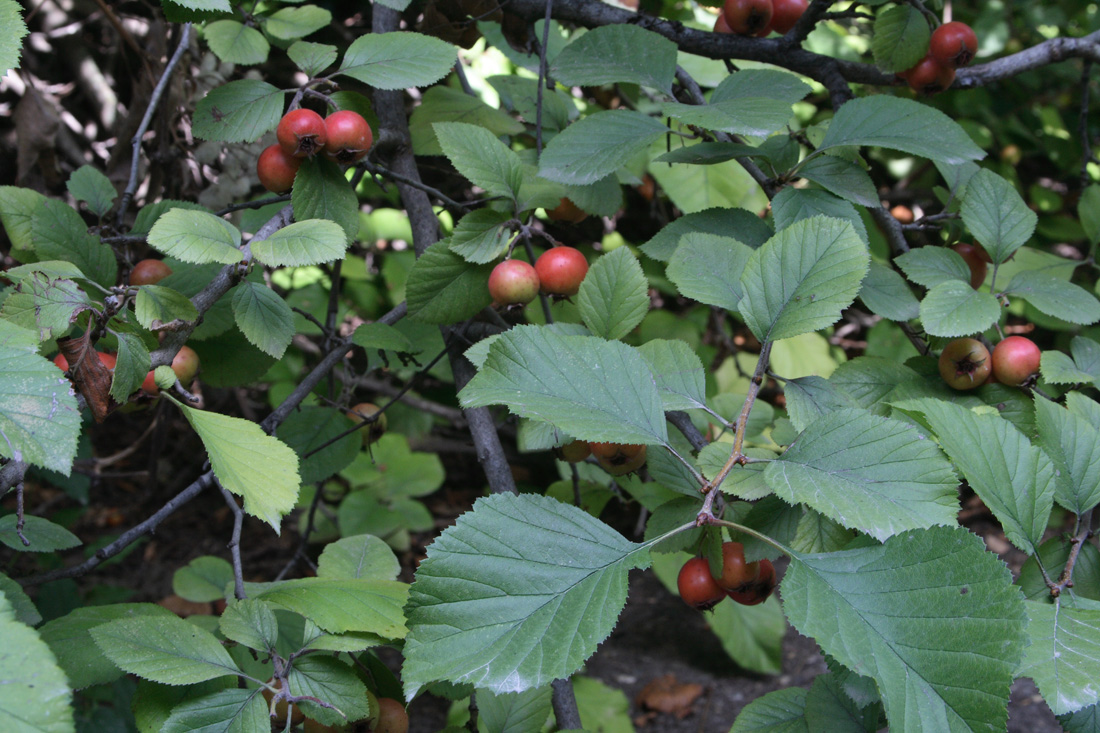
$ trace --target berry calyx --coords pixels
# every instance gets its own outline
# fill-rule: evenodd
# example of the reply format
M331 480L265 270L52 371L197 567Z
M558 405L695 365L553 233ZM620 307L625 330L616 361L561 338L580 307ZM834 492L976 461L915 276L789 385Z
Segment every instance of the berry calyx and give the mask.
M941 24L933 33L930 40L929 53L937 62L952 69L968 65L973 59L977 51L978 44L975 32L969 25L956 21Z
M364 446L377 442L385 433L388 426L387 414L381 413L376 421L364 424L360 429ZM381 409L376 405L369 402L364 402L356 405L346 412L347 417L357 423L361 422L365 419L374 416Z
M757 581L760 573L760 562L746 563L743 544L739 542L725 542L722 546L722 552L723 562L721 576L716 579L717 585L727 592L739 592L747 590L749 586Z
M997 381L1007 385L1020 385L1039 370L1041 359L1041 352L1038 346L1028 338L1021 336L1009 336L997 344L994 348L991 355L993 376Z
M297 172L301 164L301 159L293 157L285 153L279 144L268 146L257 159L257 175L264 188L273 193L280 194L288 192L292 187Z
M502 307L527 305L537 297L540 286L540 280L535 268L523 260L509 259L501 262L495 267L490 275L488 283L489 292L495 304Z
M317 113L309 109L299 108L285 114L276 128L276 136L280 146L287 155L299 158L311 157L319 152L325 147L327 140L325 120Z
M968 266L971 274L970 281L972 288L977 289L983 284L987 273L987 266L991 261L989 255L981 246L967 243L957 243L951 248L962 257Z
M152 259L145 259L136 263L129 276L129 282L130 286L152 285L157 283L166 277L172 274L172 270L167 264L160 260Z
M555 449L555 453L560 459L570 463L579 463L584 461L591 453L590 445L587 442L579 440L573 440Z
M641 468L646 462L646 445L603 443L589 443L592 454L603 469L610 474L616 476L625 475Z
M942 64L930 55L928 55L913 67L899 75L906 80L911 88L916 92L931 95L939 93L950 87L955 78L955 71L952 67Z
M705 558L696 557L687 561L680 570L677 580L677 586L681 597L686 604L701 611L706 611L711 609L726 597L727 593L722 589L711 575L708 562Z
M558 297L568 297L576 294L588 270L588 264L583 254L577 249L566 246L557 246L543 253L536 261L535 268L543 292Z
M773 14L773 0L726 0L723 9L723 14L727 24L733 33L750 36L759 34L769 28Z
M808 6L808 0L772 0L773 12L770 24L772 30L782 35L788 33L802 16Z
M327 157L342 165L348 165L358 161L367 155L373 141L372 131L366 120L358 113L348 110L342 110L329 115L325 120L327 139L324 149Z
M744 605L757 605L766 601L774 591L777 585L775 569L771 561L767 559L762 559L759 565L759 574L756 580L747 585L744 590L729 592L728 596L737 603Z
M989 352L981 342L972 338L959 338L947 344L941 353L938 364L939 372L945 383L957 390L967 390L974 389L982 385L991 374L992 366Z

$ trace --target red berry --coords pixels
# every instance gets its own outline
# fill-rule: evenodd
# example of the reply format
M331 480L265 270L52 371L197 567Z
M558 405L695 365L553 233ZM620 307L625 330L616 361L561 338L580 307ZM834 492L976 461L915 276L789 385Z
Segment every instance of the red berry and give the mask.
M325 119L327 138L325 145L325 155L341 164L346 165L356 162L366 156L372 144L373 138L370 126L362 116L354 111L345 110L333 113Z
M679 573L677 581L678 590L685 603L701 611L709 610L726 597L726 593L717 583L711 575L708 562L705 558L698 557L690 559L686 562Z
M145 259L136 263L129 276L129 284L133 286L150 285L158 283L159 281L172 274L172 270L167 264L160 260L152 259Z
M728 25L725 19L724 13L719 13L715 21L713 32L725 34L732 34L733 32Z
M910 88L917 92L930 95L941 92L950 87L955 78L955 72L953 68L942 64L928 54L920 63L900 75L908 82Z
M99 352L95 352L101 362L108 370L113 371L117 362L117 355L109 353ZM63 371L68 371L70 366L66 357L63 354L59 353L54 357L53 362Z
M743 543L737 542L725 542L722 546L723 565L721 577L716 578L718 585L727 592L737 592L746 590L749 585L757 581L760 573L760 562L745 563Z
M291 190L297 172L301 164L301 159L286 154L279 145L271 145L262 152L257 161L257 175L264 188L274 193L281 194Z
M603 443L588 443L592 454L603 469L612 475L619 476L627 474L637 470L646 463L646 445Z
M964 23L953 21L940 26L932 33L929 50L929 54L941 64L953 69L959 67L968 65L973 59L977 51L978 44L976 35L970 26Z
M773 5L772 0L726 0L723 9L723 14L727 24L733 33L744 35L756 35L770 26L773 14Z
M313 156L325 147L327 138L325 121L321 116L312 110L300 108L288 112L281 120L276 129L276 136L280 146L287 155L300 158Z
M523 305L531 302L537 297L540 285L539 277L536 272L535 268L525 261L514 259L509 259L503 261L496 266L489 277L488 288L495 304L500 306Z
M963 390L975 389L983 384L990 375L992 368L989 352L981 342L972 338L959 338L947 344L941 353L938 364L940 374L944 381L954 389Z
M729 597L736 602L743 605L757 605L767 600L775 590L776 584L776 575L774 567L770 560L764 558L760 563L759 576L755 581L749 584L745 590L728 593Z
M771 29L782 35L788 33L794 26L808 7L808 0L772 0L773 6L773 13L771 21Z
M544 252L537 260L535 266L543 292L560 297L568 297L576 294L588 270L588 264L583 254L577 249L566 246L558 246Z
M573 440L555 449L555 454L562 460L572 463L579 463L584 461L591 453L590 445L587 442L579 440Z
M1038 346L1029 339L1021 336L1009 336L997 344L994 348L991 355L993 376L1000 382L1007 385L1020 385L1039 370L1041 359L1041 352Z
M407 712L403 704L391 698L378 698L379 710L379 720L376 727L372 729L372 733L407 733L409 729L409 720Z
M547 216L550 220L557 221L564 221L572 223L579 223L588 217L587 213L578 207L569 198L561 198L557 207L547 210Z
M972 288L977 289L984 283L987 271L987 265L992 261L982 246L965 243L958 243L951 248L961 256L969 267L971 275L970 282Z

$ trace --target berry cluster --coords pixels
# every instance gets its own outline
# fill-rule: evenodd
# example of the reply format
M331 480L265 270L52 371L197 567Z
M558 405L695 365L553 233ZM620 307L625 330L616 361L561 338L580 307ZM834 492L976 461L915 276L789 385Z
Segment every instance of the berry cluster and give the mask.
M685 603L701 611L710 610L727 596L742 605L757 605L767 600L776 588L776 576L773 564L767 559L749 563L745 561L743 544L736 542L725 542L722 546L723 565L720 576L712 576L708 562L705 558L697 557L688 560L681 569L677 581L678 590Z
M501 307L525 305L533 301L540 291L555 298L567 298L576 294L588 270L587 260L579 250L566 246L555 246L542 254L533 266L525 261L510 259L500 262L489 275L488 288L495 304Z
M945 346L939 359L939 372L944 381L950 386L959 390L970 390L992 381L1011 386L1018 386L1030 381L1040 368L1041 352L1038 346L1028 338L1020 336L1008 336L1001 341L993 348L992 355L981 341L973 338L955 339Z
M727 0L715 23L714 32L723 33L731 33L749 36L766 37L773 31L783 35L791 30L808 7L808 0Z
M326 156L341 165L351 165L366 156L373 141L371 128L364 118L356 112L345 110L336 112L324 118L312 110L300 108L288 112L280 121L276 130L277 144L269 146L260 155L257 161L257 174L262 185L269 191L280 194L289 191L303 159L314 156L323 151Z
M956 69L968 65L973 59L977 50L977 38L973 30L965 23L953 21L941 25L932 33L928 52L924 58L913 67L899 74L914 91L929 94L935 94L949 87L954 82Z
M646 445L591 442L574 440L555 450L558 457L571 463L580 463L592 455L600 466L611 475L620 476L636 471L646 463Z

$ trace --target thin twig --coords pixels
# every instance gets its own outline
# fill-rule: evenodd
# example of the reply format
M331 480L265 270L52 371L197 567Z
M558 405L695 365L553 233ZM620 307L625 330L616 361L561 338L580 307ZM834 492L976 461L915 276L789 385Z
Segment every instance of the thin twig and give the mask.
M231 539L228 545L231 555L234 579L235 597L238 601L247 598L244 588L243 571L240 549L240 541L244 514L232 493L225 489L216 478L212 481L219 490L233 514L234 518L234 524Z

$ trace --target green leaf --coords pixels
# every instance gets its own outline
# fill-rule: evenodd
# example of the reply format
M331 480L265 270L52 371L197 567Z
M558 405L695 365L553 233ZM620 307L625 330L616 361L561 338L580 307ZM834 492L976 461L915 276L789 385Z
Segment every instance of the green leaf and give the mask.
M228 0L172 0L177 4L191 10L212 12L210 11L233 12Z
M394 327L384 323L362 323L351 336L354 344L365 349L376 349L414 354L420 351L405 334Z
M123 333L117 333L118 347L117 359L112 378L110 395L120 404L125 403L127 397L141 386L151 367L151 361L149 352L141 338L135 334Z
M736 143L716 142L704 142L688 146L676 148L655 158L653 162L681 163L691 165L717 165L741 157L767 157L765 152L754 146Z
M825 155L808 160L798 171L798 175L821 186L834 194L855 204L868 207L878 206L880 202L875 185L866 171L855 163L837 156Z
M552 712L551 689L548 685L518 693L495 694L490 689L480 689L476 691L479 714L479 721L483 721L488 730L503 733L523 733L534 730L540 730Z
M10 601L0 592L0 637L4 640L0 658L0 727L14 733L71 733L76 730L73 718L72 693L65 675L51 650L35 630L16 619L14 609Z
M944 247L927 246L911 250L898 256L894 260L909 280L927 288L932 288L942 283L954 280L970 283L970 269L960 255L952 250Z
M340 73L354 78L376 89L391 90L429 86L447 74L455 64L458 52L454 46L438 39L411 32L391 32L380 34L364 34L354 41L345 54Z
M732 134L764 137L783 127L792 115L790 102L764 97L734 99L702 105L667 102L661 108L663 116L671 117L686 125L691 125Z
M303 484L310 484L322 481L347 467L362 449L362 436L358 431L347 433L352 425L351 421L340 412L327 407L305 406L295 411L279 426L276 435L297 453L300 461L299 472Z
M336 46L302 41L296 41L287 50L288 57L305 73L310 76L318 76L336 61L338 51Z
M1095 246L1100 240L1100 186L1094 184L1087 187L1082 193L1078 203L1078 216L1090 244Z
M786 186L776 195L772 203L772 211L777 232L805 219L820 215L849 221L864 242L869 241L865 225L856 208L850 202L845 201L826 191L817 189L800 189Z
M438 324L457 323L473 316L491 303L492 299L488 292L487 281L492 268L491 264L473 265L449 249L448 240L442 240L430 246L411 268L406 283L406 298L410 317L419 321Z
M777 495L790 503L803 503L842 524L883 540L906 530L954 523L958 511L957 480L949 464L934 444L909 424L872 415L860 409L846 408L829 413L813 421L785 453L767 466L764 475L766 483Z
M227 733L248 733L252 731L262 730L264 726L270 726L269 709L258 689L225 689L197 696L190 695L182 702L174 707L160 729L161 733L191 733L195 731L223 731Z
M1007 295L1023 298L1041 312L1071 323L1088 325L1100 320L1100 303L1094 295L1080 287L1043 271L1023 270L1014 276L1005 291Z
M52 280L39 272L21 280L13 289L9 290L0 313L12 326L35 333L42 341L59 338L67 333L79 315L92 307L91 301L75 282L62 279Z
M848 667L875 679L893 731L959 731L1004 729L1010 686L1025 643L1023 602L1003 561L987 551L981 539L962 528L937 527L892 537L883 544L827 554L794 555L781 585L784 610L798 632L815 638L823 650Z
M971 233L983 246L995 264L1005 263L1020 246L1025 244L1034 232L1037 222L1037 215L1029 209L1014 185L990 170L982 169L970 179L961 207L961 215L964 223Z
M1039 399L1035 401L1036 423L1038 431L1038 444L1052 460L1055 468L1055 501L1076 515L1081 515L1100 502L1100 431L1086 420L1059 406L1044 399Z
M285 41L298 39L306 36L329 25L333 19L330 11L314 5L303 5L298 7L282 8L269 16L263 21L264 30L274 38Z
M39 344L35 334L8 322L0 321L0 439L0 455L10 459L18 458L31 464L69 476L76 452L81 421L79 409L70 385L56 366L36 353Z
M212 556L200 556L174 573L172 583L173 592L191 602L211 602L225 599L225 587L233 581L232 566L224 559Z
M800 687L792 687L775 690L753 700L738 714L730 733L809 733L805 718L806 697L809 691Z
M649 308L648 282L637 259L627 247L621 247L609 253L599 257L591 267L581 283L577 303L582 320L594 335L610 339L619 339L632 331L643 320Z
M537 495L499 494L477 500L472 511L463 515L432 544L426 559L420 563L410 594L408 635L405 639L403 677L406 695L411 697L427 683L437 680L468 682L500 694L542 687L574 673L611 631L626 600L628 570L649 564L648 552L580 509Z
M1057 719L1066 733L1097 733L1100 729L1100 706L1093 705L1071 714L1060 715Z
M242 254L238 248L241 242L241 234L234 226L220 218L208 213L178 209L172 209L158 218L148 234L148 243L162 253L188 263L201 264L209 263L234 264L242 260Z
M355 489L367 488L376 495L390 498L399 497L418 497L433 493L442 486L446 474L438 456L431 453L411 451L407 437L390 432L373 444L370 454L360 453L353 464L341 474Z
M91 629L113 620L143 616L175 617L172 613L163 607L149 603L137 604L118 604L77 608L66 615L47 622L39 630L43 640L49 645L58 659L73 689L77 689L109 683L123 676L123 672L102 653L90 636Z
M246 420L198 410L184 405L180 405L185 417L202 440L215 475L224 488L244 498L244 511L269 523L278 535L281 518L294 508L300 483L297 456L292 449L274 437L266 435L256 424Z
M634 157L648 149L653 141L669 130L659 121L641 113L627 110L612 110L597 113L575 122L551 140L544 150L541 158L539 175L550 180L567 184L586 184L593 183L616 171Z
M858 402L834 383L815 375L789 380L783 385L787 412L794 428L800 432L804 430L819 418L842 409L859 407Z
M561 335L546 327L518 326L503 334L492 344L487 359L477 374L459 394L461 405L466 408L502 404L507 405L514 414L550 423L580 440L640 444L663 444L667 442L667 432L661 399L654 379L641 356L630 346L593 337Z
M1025 435L1004 419L988 412L978 413L942 400L924 398L893 403L895 407L910 415L921 414L939 438L943 449L962 473L970 485L1001 523L1008 539L1015 545L1029 554L1033 553L1042 537L1051 511L1055 489L1054 468L1050 458L1031 444Z
M961 163L965 161L982 159L986 155L970 138L962 127L942 112L930 106L914 101L887 95L878 95L856 99L844 104L834 116L818 151L844 146L879 146L949 163Z
M337 164L321 155L304 161L296 176L291 194L296 221L301 222L311 219L329 220L339 225L345 234L344 248L357 237L359 229L359 202L352 186ZM335 259L343 256L342 251Z
M44 260L64 260L73 263L90 279L105 288L114 287L117 275L117 262L110 247L102 243L98 237L88 233L86 224L73 208L60 201L43 198L34 209L30 221L30 234L37 257Z
M254 599L264 600L300 614L311 620L321 628L331 633L368 632L390 639L401 639L406 633L405 619L402 609L406 601L409 586L402 582L370 579L322 578L303 578L279 582L267 590L250 594Z
M460 122L441 122L434 125L435 134L444 153L458 171L473 183L482 188L491 196L500 196L516 200L522 179L522 164L518 155L506 146L491 131L478 126Z
M494 262L504 254L508 247L512 233L511 227L503 225L513 219L509 213L483 207L466 214L458 223L450 240L450 249L468 262L479 264Z
M54 552L81 546L81 540L65 528L46 519L31 515L24 515L25 525L21 531L30 544L24 545L17 532L17 517L14 513L0 517L0 542L14 550L22 552Z
M117 195L114 186L104 174L92 166L86 165L73 172L66 185L73 197L79 201L84 201L92 213L101 218L110 210Z
M296 659L288 677L288 688L293 695L305 695L337 705L336 710L307 701L301 703L302 711L311 718L329 726L342 726L348 721L360 720L379 711L370 709L365 686L351 666L335 658L313 655Z
M290 344L295 331L293 313L285 301L270 288L247 281L243 281L234 288L232 302L235 321L239 329L253 345L277 359L281 358Z
M729 236L699 233L688 233L681 237L667 267L667 275L682 295L705 304L735 312L743 293L739 273L743 272L753 252L752 248Z
M705 373L701 362L689 344L680 340L653 339L638 347L638 351L645 360L656 381L658 390L662 399L664 411L706 408L705 385Z
M614 83L633 83L670 93L677 62L676 44L658 34L635 25L615 24L596 28L585 33L565 47L554 59L549 72L552 78L567 86L597 86Z
M974 290L968 281L954 280L947 280L929 290L920 306L920 317L926 332L934 336L949 337L963 336L981 332L993 325L1000 316L1000 306L996 298L990 293Z
M0 0L0 29L3 29L0 36L0 72L6 75L9 70L17 68L23 39L28 32L26 25L21 16L20 5L10 0Z
M230 600L219 620L219 630L227 638L260 652L269 652L275 649L278 638L278 621L270 605L264 601L253 599Z
M918 317L920 304L902 276L890 268L872 260L868 274L862 285L859 297L873 313L887 319L902 322L912 320Z
M782 670L782 644L786 629L785 620L777 600L770 599L763 604L752 606L747 606L731 602L718 604L708 618L708 624L719 640L724 650L739 667L761 674L779 674Z
M730 231L737 231L739 241L754 249L759 247L773 235L772 229L756 215L744 209L713 208L683 216L667 225L656 235L641 247L644 254L656 260L668 262L686 237L695 233L727 237ZM738 282L738 293L740 298L740 286Z
M425 92L421 104L412 111L409 122L414 152L418 155L443 155L443 151L435 137L434 124L446 121L469 123L487 129L494 135L517 135L525 130L524 125L501 110L490 106L477 97L466 94L462 90L441 86L433 86Z
M243 79L225 84L210 91L197 105L193 118L193 133L200 139L228 142L251 142L256 140L264 133L275 128L282 116L285 97L285 93L267 82L250 79Z
M317 575L322 578L368 578L384 580L396 580L400 570L400 563L388 545L378 537L371 535L357 535L343 538L326 546L318 560Z
M824 217L813 217L796 223L780 232L752 254L741 277L743 296L738 307L749 328L760 341L774 341L818 330L837 322L842 310L852 303L868 268L869 258L866 247L848 222Z
M296 222L279 230L262 241L254 242L251 246L256 259L270 266L303 266L332 262L342 259L346 252L348 240L345 231L336 223L322 219L309 219Z
M34 604L18 582L14 580L4 573L0 573L0 595L3 595L11 606L16 620L29 626L35 626L42 622L42 618Z
M163 684L174 685L192 684L228 675L237 675L240 671L225 649L214 635L174 615L164 616L157 615L117 619L92 628L90 632L95 643L108 658L126 672Z
M1094 382L1097 377L1079 369L1070 356L1059 351L1047 351L1042 353L1040 369L1043 380L1051 384L1072 384L1081 383L1086 384Z
M0 186L0 220L13 247L13 253L19 250L34 251L34 238L32 232L32 223L36 212L49 205L46 197L31 189L9 186ZM52 205L61 205L56 200ZM19 259L25 259L22 255Z
M889 72L901 72L912 68L923 59L927 51L931 34L928 22L923 14L915 7L908 5L898 5L879 12L876 16L871 46L876 64L883 70Z
M1028 634L1031 640L1018 674L1034 679L1044 699L1055 714L1071 713L1100 702L1100 692L1096 685L1096 671L1100 655L1100 605L1094 604L1087 608L1072 608L1063 603L1027 602Z
M198 319L198 311L192 302L184 295L170 288L157 285L144 285L139 288L135 303L135 315L144 328L153 329L160 325L177 320L189 322Z
M813 88L796 75L776 69L766 69L758 68L741 70L726 76L714 91L711 97L711 102L723 102L733 100L751 98L764 98L778 100L786 103L788 107L801 100L811 92Z
M206 25L203 32L204 37L213 52L224 62L246 65L260 64L267 60L270 49L269 43L260 31L237 21L228 19L215 21Z

